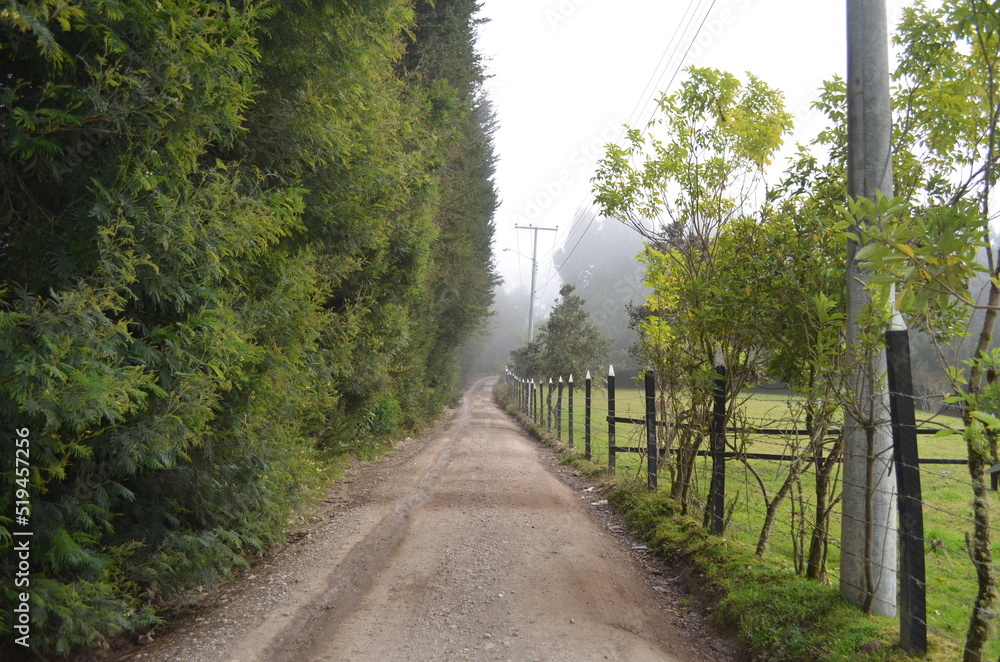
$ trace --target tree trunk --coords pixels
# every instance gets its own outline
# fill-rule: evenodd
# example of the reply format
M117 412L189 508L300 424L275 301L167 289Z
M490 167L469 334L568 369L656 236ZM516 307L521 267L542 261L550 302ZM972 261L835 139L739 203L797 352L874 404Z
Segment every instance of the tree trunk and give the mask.
M701 441L689 437L680 436L681 441L677 447L676 480L672 488L672 497L681 504L681 515L687 515L690 511L690 490L695 470L695 464L697 460Z
M766 552L769 544L769 538L778 510L792 487L795 479L798 475L798 468L793 460L792 466L789 469L789 474L773 498L767 505L763 526L759 535L755 553L758 558L762 558Z
M972 482L974 499L974 534L969 542L969 554L975 566L978 587L967 633L963 662L979 662L989 634L992 607L997 595L996 580L993 568L990 544L989 504L985 473L990 463L983 447L978 447L971 437L968 443L969 471ZM983 357L989 349L1000 303L1000 291L996 284L996 273L989 292L986 314L977 345L976 357ZM968 387L972 401L981 390L984 369L977 361L971 368ZM967 427L973 421L968 407L962 416Z
M980 662L990 631L992 605L997 595L996 584L992 566L990 541L988 491L985 478L986 459L980 449L974 448L974 442L969 441L969 470L973 485L974 501L974 534L969 542L969 554L975 566L978 588L967 634L963 662Z
M816 511L815 524L811 537L809 554L806 572L806 577L819 581L826 580L826 565L830 519L833 499L832 488L832 477L833 471L840 459L843 448L843 436L841 436L834 445L829 456L817 466L815 491L816 501Z

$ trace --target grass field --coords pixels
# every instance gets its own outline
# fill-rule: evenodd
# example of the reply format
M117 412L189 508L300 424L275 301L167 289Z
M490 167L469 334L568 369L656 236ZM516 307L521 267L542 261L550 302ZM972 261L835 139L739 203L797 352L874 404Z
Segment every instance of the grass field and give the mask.
M972 532L971 489L966 467L962 465L921 464L929 630L958 647L953 652L959 656L976 588L974 569L966 550L966 534ZM758 484L744 464L735 459L727 463L726 499L733 512L725 537L737 545L753 550L763 521L765 506ZM763 393L754 395L743 404L748 419L761 428L795 424L788 395ZM771 536L768 557L794 573L794 551L791 498L785 500ZM607 392L594 388L591 419L591 459L595 464L607 466ZM919 436L920 458L963 459L967 453L960 433L945 437ZM642 418L644 414L644 398L640 389L619 387L616 391L616 416ZM788 474L784 462L752 460L753 467L761 476L772 494ZM584 391L580 385L574 390L573 445L582 452L584 448ZM828 565L831 583L838 583L840 512L834 511ZM616 424L617 446L645 447L644 426ZM645 459L638 454L617 454L617 475L645 475ZM782 453L788 442L783 438L751 437L749 452ZM706 503L711 467L711 458L698 458L698 504ZM924 423L919 420L931 416L918 411L919 427L942 426L961 429L960 419L940 416ZM810 506L814 491L814 476L810 470L801 479L807 520L811 520ZM564 389L561 440L569 443L568 389ZM994 637L986 653L989 660L1000 656L1000 637ZM1000 506L1000 494L993 492L994 513ZM660 488L665 488L666 472L661 473ZM994 556L1000 555L1000 545L995 545Z

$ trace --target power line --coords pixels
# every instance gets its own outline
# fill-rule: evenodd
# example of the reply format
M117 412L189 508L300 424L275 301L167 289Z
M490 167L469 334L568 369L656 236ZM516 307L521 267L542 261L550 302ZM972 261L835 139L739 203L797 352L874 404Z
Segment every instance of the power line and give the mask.
M672 86L695 42L706 24L707 20L715 6L716 0L711 0L711 4L705 13L697 29L689 42L670 79L664 89L667 90ZM650 122L655 114L656 110L655 107L646 123Z
M641 116L643 111L656 94L663 77L662 73L657 77L657 73L665 61L672 61L680 45L680 36L687 32L694 20L696 14L694 10L696 0L690 0L688 6L677 25L660 58L650 77L639 96L636 103L628 117L627 125L631 125ZM619 135L618 142L624 137L625 133L625 127ZM670 60L666 59L669 52L671 55ZM702 5L705 0L697 0Z
M642 90L628 118L625 126L630 126L642 116L642 112L649 104L657 93L657 89L667 72L664 62L673 62L683 42L683 35L689 33L697 18L701 14L700 9L707 2L711 2L707 10L703 15L697 29L690 38L687 46L670 79L668 86L672 84L686 57L705 24L715 4L715 0L689 0L687 7L658 61ZM589 201L586 197L578 206L574 218L588 205ZM554 244L552 249L540 260L544 262L555 256L556 247ZM620 142L626 133L624 127L615 142ZM552 280L551 276L542 287ZM576 245L582 241L582 235ZM661 67L665 69L659 74Z
M517 249L518 261L518 271L519 289L523 289L522 264L522 260L523 256L520 251L520 246L519 239L520 235L519 233L515 233Z
M593 211L591 218L579 237L573 247L562 261L556 268L556 274L552 275L541 287L545 287L558 274L558 270L562 268L567 262L585 237L590 228L598 217L597 211Z
M667 72L667 68L657 77L657 73L665 61L671 62L681 45L678 35L686 34L694 23L698 14L695 10L697 0L690 0L687 7L672 36L631 112L626 126L630 126L637 113L641 113L653 99L660 84ZM678 61L663 92L667 91L673 84L693 46L704 27L717 1L711 0L707 10L703 14L696 30L689 40L683 54ZM573 254L585 237L597 216L596 211L581 235L558 268L562 267ZM589 195L577 208L577 214L589 203ZM558 270L540 287L544 289L558 274ZM622 141L626 130L624 126L616 142ZM651 122L656 110L655 106L645 124ZM702 7L707 0L698 0L698 7ZM667 53L671 53L671 58L667 60ZM553 246L552 257L556 253ZM656 83L651 88L655 77ZM681 26L685 26L682 32Z
M524 226L516 225L514 229L528 229L533 231L532 268L530 298L528 314L528 326L529 342L533 341L533 330L534 300L536 289L535 284L536 280L537 262L536 258L537 254L538 231L557 231L557 228L545 228L533 226Z

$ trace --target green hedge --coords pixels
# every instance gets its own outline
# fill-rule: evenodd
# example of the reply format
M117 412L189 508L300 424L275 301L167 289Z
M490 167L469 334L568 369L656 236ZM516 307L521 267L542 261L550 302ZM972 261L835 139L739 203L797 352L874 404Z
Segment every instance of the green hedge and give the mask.
M489 248L496 197L492 182L491 121L473 41L475 3L389 0L161 0L26 0L0 9L0 191L0 419L8 425L0 435L0 582L0 653L10 650L16 600L14 540L15 428L30 431L31 646L47 656L155 624L164 599L221 576L281 538L291 512L328 478L331 452L349 452L428 419L454 392L456 349L485 319L496 279Z

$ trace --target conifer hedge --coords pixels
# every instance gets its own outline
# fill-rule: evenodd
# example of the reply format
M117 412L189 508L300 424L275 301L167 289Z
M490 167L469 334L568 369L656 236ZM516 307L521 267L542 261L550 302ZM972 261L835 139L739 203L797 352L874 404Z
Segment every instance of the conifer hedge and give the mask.
M61 653L152 625L163 598L215 579L280 538L289 514L320 476L329 453L353 452L372 439L424 421L455 393L457 349L484 321L497 277L490 253L497 196L493 185L492 112L482 93L483 72L474 45L476 2L383 0L11 0L0 5L0 417L0 572L3 651L12 649L14 583L15 430L28 429L30 442L31 645L42 654Z

